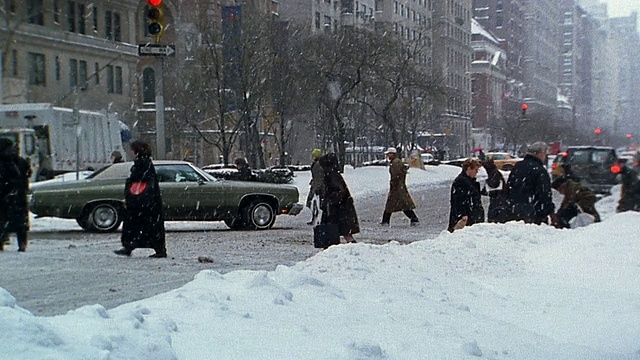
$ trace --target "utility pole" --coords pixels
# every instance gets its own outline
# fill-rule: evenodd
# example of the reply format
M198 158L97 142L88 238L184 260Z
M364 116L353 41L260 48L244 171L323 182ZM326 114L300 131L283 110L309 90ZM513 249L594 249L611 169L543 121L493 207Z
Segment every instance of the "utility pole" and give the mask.
M76 127L76 180L79 180L80 162L80 141L81 133L82 129L80 125L80 118L79 101L78 86L74 86L74 91L73 89L74 97L74 109L73 107L74 120Z

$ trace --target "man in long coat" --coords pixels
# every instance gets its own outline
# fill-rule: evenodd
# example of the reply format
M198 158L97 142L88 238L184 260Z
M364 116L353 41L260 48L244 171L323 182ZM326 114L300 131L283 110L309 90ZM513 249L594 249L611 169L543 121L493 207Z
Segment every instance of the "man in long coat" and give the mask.
M390 147L385 154L390 162L389 173L390 171L390 187L381 223L379 224L389 226L391 216L393 212L403 211L406 216L410 219L411 225L415 225L419 224L419 219L413 210L417 207L407 189L406 180L407 169L402 161L398 156L396 148Z
M543 162L546 158L548 147L545 142L536 142L529 147L528 151L523 160L517 163L512 170L507 183L509 203L511 212L511 220L522 220L528 223L536 223L534 224L548 223L548 217L551 216L555 224L555 206L552 200L551 184L550 177L545 167Z
M22 252L26 251L28 242L27 233L29 227L27 195L31 173L31 169L28 161L19 157L17 150L14 146L13 141L5 138L0 138L0 251L4 251L4 245L9 233L16 233L18 244L18 251Z
M312 152L312 156L313 162L311 166L311 172L310 189L306 201L306 207L312 210L312 219L306 224L313 225L316 221L319 211L319 207L325 192L324 175L324 170L318 161L322 154L321 149L314 149Z

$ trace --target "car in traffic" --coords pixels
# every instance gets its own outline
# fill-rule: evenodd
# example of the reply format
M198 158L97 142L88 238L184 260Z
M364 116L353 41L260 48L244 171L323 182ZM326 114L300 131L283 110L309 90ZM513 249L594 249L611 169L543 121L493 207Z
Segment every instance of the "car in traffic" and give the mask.
M190 163L182 161L154 161L163 201L165 220L194 221L223 221L232 229L268 229L272 227L278 215L298 215L303 207L299 202L299 193L297 187L291 185L254 182L230 181L217 179ZM122 221L125 207L124 196L125 181L129 175L132 162L111 165L97 171L85 179L73 181L33 183L30 190L30 210L38 217L52 217L75 219L80 226L87 231L104 232L112 232L118 229Z
M551 163L551 174L552 180L555 180L557 177L565 175L564 165L567 158L567 153L565 152L561 152L556 155Z
M489 152L485 154L487 159L492 159L498 169L505 171L510 171L516 163L522 160L522 158L517 158L506 152Z
M573 175L579 179L581 183L597 193L604 194L610 193L611 188L618 183L617 175L611 171L611 167L617 162L617 156L614 148L605 146L569 146L565 152L566 156L561 160L564 165L568 165Z

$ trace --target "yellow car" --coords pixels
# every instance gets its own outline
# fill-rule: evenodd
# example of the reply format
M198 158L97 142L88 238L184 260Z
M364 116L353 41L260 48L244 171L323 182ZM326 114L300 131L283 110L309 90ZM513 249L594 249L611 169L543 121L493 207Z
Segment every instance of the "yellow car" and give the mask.
M506 152L490 152L485 154L487 159L492 159L498 169L505 171L510 171L516 163L522 160L522 158L516 158L512 156Z

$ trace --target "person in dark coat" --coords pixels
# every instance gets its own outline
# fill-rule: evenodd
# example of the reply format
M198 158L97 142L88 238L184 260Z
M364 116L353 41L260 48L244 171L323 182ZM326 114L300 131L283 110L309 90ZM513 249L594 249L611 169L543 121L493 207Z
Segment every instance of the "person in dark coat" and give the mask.
M547 223L550 215L555 225L555 206L552 200L551 184L550 177L545 167L543 162L546 158L548 147L544 142L535 142L528 148L528 152L522 161L516 163L511 172L507 184L508 197L510 206L510 220L523 220L524 222L538 224Z
M484 222L484 209L482 205L480 185L476 178L478 171L482 165L478 159L468 159L463 162L461 173L457 176L452 185L450 203L451 207L450 212L448 231L452 232L465 226L470 226L474 224Z
M316 221L319 211L319 204L320 203L325 191L324 180L324 170L318 161L322 154L321 149L314 149L311 154L312 156L313 162L311 166L311 173L310 188L308 196L307 195L306 205L312 212L312 219L306 224L313 225Z
M166 258L165 235L163 211L163 207L157 175L151 157L151 151L149 145L142 141L138 140L131 143L131 151L135 160L125 186L125 213L121 240L123 248L114 252L119 255L130 256L133 250L137 248L151 248L155 250L151 258Z
M0 138L0 251L4 251L4 247L10 233L16 233L18 244L18 251L22 252L26 251L28 240L27 234L29 227L29 223L27 195L29 187L29 178L31 175L31 168L29 162L19 156L14 144L10 139Z
M232 176L232 180L247 181L251 181L255 180L251 169L247 161L243 158L237 158L234 162L238 170L238 172Z
M389 173L390 171L390 188L382 218L381 225L385 226L389 226L392 213L402 211L411 220L410 225L415 225L419 224L419 220L414 211L416 206L407 189L406 182L407 168L398 156L396 148L390 147L386 152L387 158L390 162Z
M508 206L506 188L506 183L502 174L497 167L492 159L488 159L481 164L486 170L488 176L484 187L481 194L489 196L489 205L487 213L487 221L494 223L503 223L507 221L508 217Z
M640 211L640 182L637 171L627 166L625 159L619 159L616 164L612 167L612 171L620 176L621 184L621 193L617 208L616 209L617 212L633 211Z
M321 224L338 224L339 232L344 238L346 242L353 243L355 242L353 235L360 232L359 224L354 202L346 183L339 171L339 163L336 154L332 153L320 157L319 162L324 170L324 183L326 192L322 200L321 206L323 211L321 219Z
M112 164L120 163L124 162L123 156L121 152L116 150L117 151L113 151L111 155Z
M588 188L573 180L566 176L561 176L552 181L552 188L556 190L564 196L556 215L557 219L556 227L561 228L570 228L570 220L577 216L580 211L592 215L596 223L601 221L600 216L595 208L596 194Z

